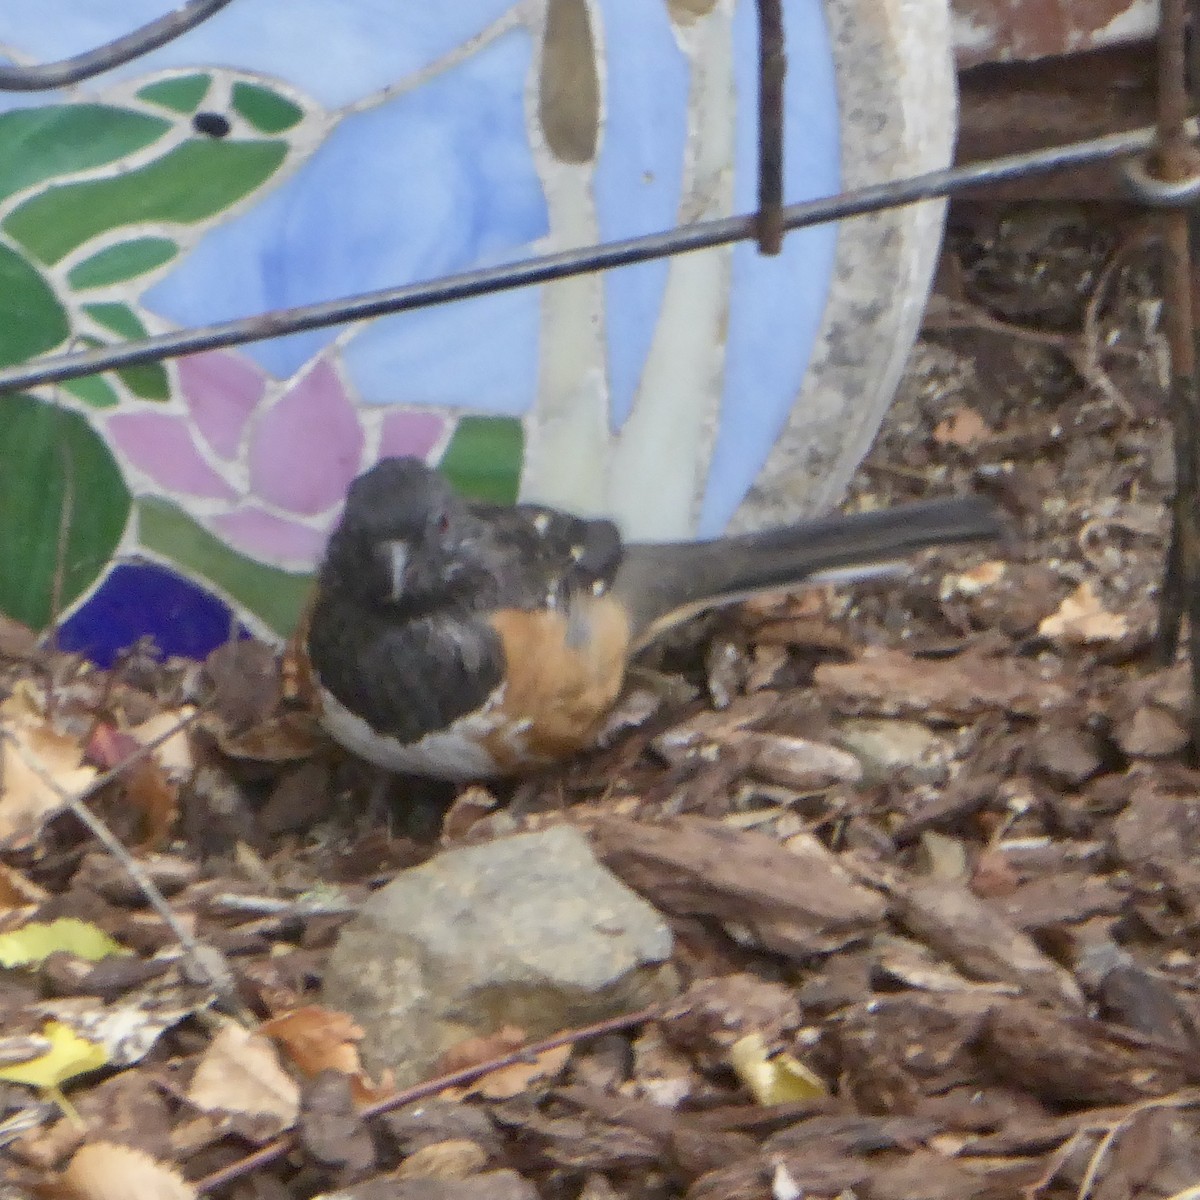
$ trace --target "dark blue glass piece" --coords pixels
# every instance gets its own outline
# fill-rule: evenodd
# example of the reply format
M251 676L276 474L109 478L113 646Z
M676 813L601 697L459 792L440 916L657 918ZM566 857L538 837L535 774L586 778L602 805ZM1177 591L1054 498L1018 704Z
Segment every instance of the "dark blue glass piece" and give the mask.
M144 637L150 637L162 653L201 659L229 638L231 627L237 627L228 603L166 567L140 560L116 563L94 593L58 627L58 643L63 649L82 653L103 668L111 666L119 653Z

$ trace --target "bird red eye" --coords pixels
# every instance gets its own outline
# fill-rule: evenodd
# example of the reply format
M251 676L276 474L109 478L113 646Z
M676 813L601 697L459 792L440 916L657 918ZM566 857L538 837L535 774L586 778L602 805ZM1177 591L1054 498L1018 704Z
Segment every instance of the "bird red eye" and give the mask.
M448 533L450 529L450 518L448 512L442 512L439 516L436 525L438 535L444 535Z

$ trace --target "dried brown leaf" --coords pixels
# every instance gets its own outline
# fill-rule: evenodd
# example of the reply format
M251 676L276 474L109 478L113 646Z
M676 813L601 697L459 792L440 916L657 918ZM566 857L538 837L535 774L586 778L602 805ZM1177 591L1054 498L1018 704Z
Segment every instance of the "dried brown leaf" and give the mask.
M300 1088L281 1067L276 1049L269 1039L231 1024L224 1027L217 1033L197 1067L187 1092L187 1099L200 1110L250 1118L254 1123L254 1133L261 1138L273 1136L294 1124L300 1111Z
M50 1200L196 1200L196 1190L174 1168L152 1158L140 1150L108 1142L94 1142L81 1147L76 1153L66 1171L50 1184L47 1194Z
M1084 581L1078 588L1064 599L1056 612L1042 620L1038 627L1039 634L1049 639L1080 645L1119 640L1127 634L1129 629L1128 619L1123 615L1105 610L1090 581Z

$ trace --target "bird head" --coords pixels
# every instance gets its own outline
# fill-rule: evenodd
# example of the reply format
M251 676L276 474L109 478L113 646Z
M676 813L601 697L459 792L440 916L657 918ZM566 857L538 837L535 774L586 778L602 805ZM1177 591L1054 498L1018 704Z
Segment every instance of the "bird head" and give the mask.
M385 458L351 483L340 522L331 535L322 567L322 581L368 605L418 613L459 593L464 594L490 576L481 543L483 531L479 522L444 478L418 458Z

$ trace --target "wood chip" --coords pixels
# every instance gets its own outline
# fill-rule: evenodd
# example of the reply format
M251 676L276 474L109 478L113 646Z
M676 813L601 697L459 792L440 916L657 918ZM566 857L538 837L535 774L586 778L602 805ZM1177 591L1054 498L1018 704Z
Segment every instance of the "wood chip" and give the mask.
M762 946L784 955L802 956L837 949L872 929L882 920L887 905L876 892L855 882L839 868L835 855L806 854L803 860L761 833L734 829L722 823L696 818L682 818L656 825L617 818L602 818L591 831L598 852L610 869L662 910L676 914L715 917L747 931Z
M965 722L997 708L1016 715L1035 716L1066 704L1072 693L1064 683L1044 677L1037 665L1021 659L989 657L969 652L952 659L920 659L897 650L883 650L846 664L822 664L814 671L814 682L841 711L858 714L906 715L951 722Z

